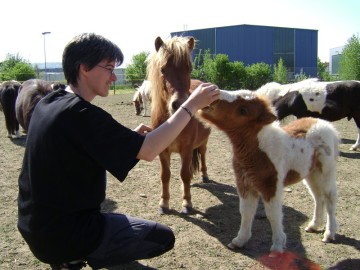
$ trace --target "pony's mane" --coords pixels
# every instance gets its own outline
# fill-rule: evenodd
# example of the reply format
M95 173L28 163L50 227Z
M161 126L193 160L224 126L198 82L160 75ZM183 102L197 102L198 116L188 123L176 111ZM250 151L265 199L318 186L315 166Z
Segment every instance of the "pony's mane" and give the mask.
M148 57L147 62L147 77L150 82L152 86L151 89L152 101L153 103L152 110L164 110L163 113L157 112L160 114L165 115L165 109L163 105L166 104L167 94L164 90L164 86L162 76L162 69L167 65L170 58L171 58L171 64L177 66L187 64L190 68L192 65L192 60L190 52L188 43L189 39L188 37L182 37L176 36L171 39L167 41L164 41L163 45L156 51Z

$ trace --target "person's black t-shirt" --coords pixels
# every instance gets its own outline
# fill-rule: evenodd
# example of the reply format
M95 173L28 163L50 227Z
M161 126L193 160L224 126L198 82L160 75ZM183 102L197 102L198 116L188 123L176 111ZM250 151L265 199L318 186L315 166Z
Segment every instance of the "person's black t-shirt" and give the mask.
M62 90L53 92L45 97L37 104L32 116L28 132L23 165L19 179L18 216L18 228L34 254L40 260L47 263L60 263L83 258L95 249L99 244L103 233L104 221L100 211L100 205L105 198L106 178L106 170L121 181L125 179L128 173L138 161L136 157L144 140L143 136L123 126L113 119L111 115L74 94Z

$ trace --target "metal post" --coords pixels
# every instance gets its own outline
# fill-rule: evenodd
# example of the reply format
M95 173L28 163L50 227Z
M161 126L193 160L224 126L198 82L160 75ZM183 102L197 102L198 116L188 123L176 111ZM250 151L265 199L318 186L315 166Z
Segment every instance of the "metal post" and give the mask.
M46 51L45 40L45 36L46 34L50 34L52 32L42 32L42 34L44 37L44 53L45 63L44 61L45 65L45 79L47 82L47 74L46 59Z

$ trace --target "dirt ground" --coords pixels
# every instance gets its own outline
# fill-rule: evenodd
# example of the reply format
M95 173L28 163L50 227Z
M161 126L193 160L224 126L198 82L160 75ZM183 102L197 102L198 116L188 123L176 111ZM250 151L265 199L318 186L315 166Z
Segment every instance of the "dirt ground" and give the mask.
M171 206L172 210L169 215L158 215L161 183L159 176L160 168L158 158L153 162L140 161L122 184L109 174L108 181L107 198L103 205L103 211L125 213L134 216L153 220L167 225L172 228L176 236L175 248L162 256L152 259L144 260L108 269L267 269L258 262L258 258L268 253L271 245L271 230L261 204L253 225L253 236L244 249L230 250L226 246L237 233L241 219L238 209L239 200L236 192L231 164L231 150L227 137L213 127L209 142L207 159L209 177L213 181L208 184L201 183L199 174L194 178L191 192L195 213L187 216L181 214L181 181L179 177L179 158L176 154L172 156ZM354 122L344 119L334 123L341 135L342 142L340 146L341 154L338 161L337 178L339 195L337 209L337 220L339 224L336 242L325 244L321 242L322 234L307 234L304 230L313 213L313 203L312 198L302 183L292 186L291 190L284 193L284 226L287 237L287 251L315 262L323 269L360 269L360 229L359 225L360 201L360 152L349 151L350 146L355 142L357 131ZM18 176L20 171L26 136L22 135L20 139L7 139L3 113L0 113L0 269L12 269L43 270L51 268L38 261L31 253L16 228L17 218L17 210ZM96 99L95 103L109 112L121 123L134 129L140 122L150 124L150 117L136 116L131 102L132 94L120 94Z

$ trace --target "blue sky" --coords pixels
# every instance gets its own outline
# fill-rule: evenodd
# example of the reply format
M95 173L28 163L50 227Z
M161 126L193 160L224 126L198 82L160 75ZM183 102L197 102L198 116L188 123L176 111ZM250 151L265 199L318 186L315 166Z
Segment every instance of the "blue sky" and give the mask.
M1 3L2 16L0 46L0 61L4 61L7 53L18 54L31 62L44 62L44 37L41 33L48 31L52 33L45 36L46 62L61 62L62 51L67 43L75 36L84 32L93 32L103 35L119 45L125 56L125 64L129 63L133 55L146 51L151 52L154 48L154 40L158 35L164 39L169 37L170 32L216 27L233 25L246 24L313 29L318 30L318 55L322 61L329 61L329 49L344 45L352 35L360 35L360 21L359 16L360 0L304 0L300 1L286 0L273 1L265 0L225 0L217 1L189 0L158 0L154 1L148 0L131 1L109 0L96 1L92 0L64 0L60 1L42 0L6 0Z

